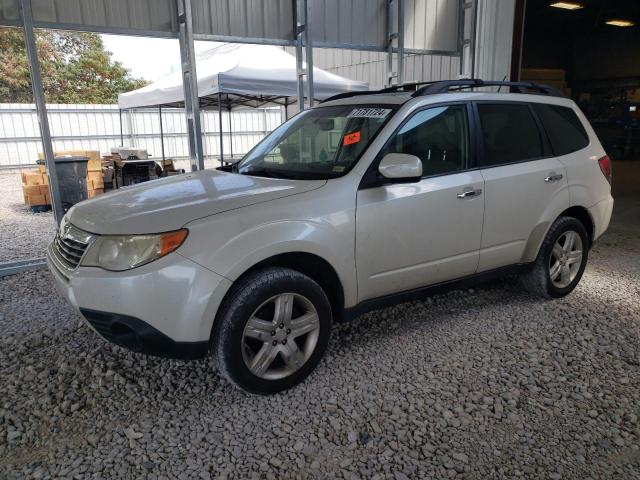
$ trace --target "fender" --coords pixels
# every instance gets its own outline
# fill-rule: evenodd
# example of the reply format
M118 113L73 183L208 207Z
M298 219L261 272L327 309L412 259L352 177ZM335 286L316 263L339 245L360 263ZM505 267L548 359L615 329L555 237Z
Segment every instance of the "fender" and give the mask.
M339 229L325 221L295 220L278 221L260 224L239 232L233 228L226 228L227 219L219 218L214 222L213 235L211 245L220 245L213 250L198 251L187 247L182 254L210 270L234 282L245 272L258 263L276 255L294 252L299 252L313 254L326 260L336 272L343 288L346 308L357 303L357 282L354 253L354 236L351 228ZM190 229L198 229L199 225L193 225ZM235 235L223 234L235 231ZM351 221L341 225L348 225Z

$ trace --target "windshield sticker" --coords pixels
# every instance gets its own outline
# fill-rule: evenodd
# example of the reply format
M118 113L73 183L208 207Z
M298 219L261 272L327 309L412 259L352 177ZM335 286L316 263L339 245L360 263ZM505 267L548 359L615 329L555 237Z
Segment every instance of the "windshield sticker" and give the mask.
M345 167L343 166L338 165L334 166L332 170L337 173L342 173L345 169Z
M375 108L356 108L352 110L348 116L348 118L371 118L384 119L391 111L391 109Z
M343 146L352 145L350 144L358 143L361 139L361 134L358 130L358 132L351 133L344 136L343 142Z

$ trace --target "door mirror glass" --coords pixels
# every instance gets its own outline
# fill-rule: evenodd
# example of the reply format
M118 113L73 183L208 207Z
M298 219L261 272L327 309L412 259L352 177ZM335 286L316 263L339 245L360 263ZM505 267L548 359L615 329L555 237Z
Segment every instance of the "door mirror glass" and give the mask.
M416 156L408 154L396 153L389 153L383 157L379 165L378 169L381 175L386 178L391 179L410 181L418 181L422 176L422 161Z

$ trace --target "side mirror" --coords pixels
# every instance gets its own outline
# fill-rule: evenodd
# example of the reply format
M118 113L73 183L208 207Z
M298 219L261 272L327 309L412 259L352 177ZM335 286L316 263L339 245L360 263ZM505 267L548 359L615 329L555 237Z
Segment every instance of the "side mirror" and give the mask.
M394 180L409 182L418 182L422 176L422 161L416 156L407 154L395 153L391 153L384 156L379 165L378 170L383 177Z

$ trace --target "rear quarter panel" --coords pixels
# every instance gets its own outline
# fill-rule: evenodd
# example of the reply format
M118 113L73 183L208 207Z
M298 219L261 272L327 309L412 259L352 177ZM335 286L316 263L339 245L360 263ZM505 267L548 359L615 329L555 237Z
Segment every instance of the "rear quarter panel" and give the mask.
M564 165L566 169L569 188L571 206L581 206L589 208L609 197L611 191L611 187L600 169L598 159L607 155L589 122L575 103L571 102L569 106L573 109L583 125L589 137L589 145L581 150L565 155L557 157Z

